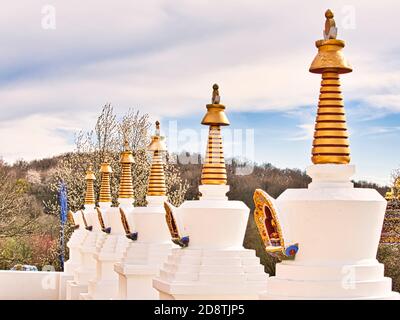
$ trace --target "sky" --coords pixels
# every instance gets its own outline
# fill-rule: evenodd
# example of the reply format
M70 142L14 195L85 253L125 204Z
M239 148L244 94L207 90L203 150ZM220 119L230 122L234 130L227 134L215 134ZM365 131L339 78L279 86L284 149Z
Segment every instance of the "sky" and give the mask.
M169 140L175 140L168 128L176 126L178 132L189 130L201 133L200 121L211 98L212 83L220 84L221 101L232 124L226 131L228 135L237 130L254 145L249 157L258 162L269 162L276 166L304 169L311 164L310 156L313 130L321 76L307 72L316 51L315 41L322 38L325 10L330 7L335 14L339 38L346 41L344 52L354 71L341 77L350 134L352 161L357 167L357 178L384 184L390 181L391 170L400 167L400 60L399 21L400 2L393 0L372 1L360 0L334 1L312 0L307 1L225 0L212 1L188 0L107 1L97 0L42 1L4 0L0 12L0 102L0 157L11 163L18 159L38 159L73 150L76 131L92 129L102 106L109 102L120 115L132 108L149 114L152 120L159 119ZM171 151L202 151L202 144L184 143L170 143ZM226 148L231 150L228 136Z

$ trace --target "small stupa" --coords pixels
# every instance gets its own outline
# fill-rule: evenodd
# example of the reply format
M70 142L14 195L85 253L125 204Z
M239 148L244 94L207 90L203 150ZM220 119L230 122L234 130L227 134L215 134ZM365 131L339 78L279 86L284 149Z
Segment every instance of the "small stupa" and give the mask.
M391 279L384 276L384 266L377 261L376 257L387 201L374 189L354 188L351 178L355 172L355 166L350 164L350 153L343 98L340 87L340 74L350 73L352 69L343 55L344 41L336 39L337 30L333 14L329 9L325 14L326 20L324 33L324 39L316 42L318 52L310 67L310 72L322 75L312 152L312 165L306 169L312 180L307 189L287 189L276 200L261 190L257 190L254 197L256 206L255 218L267 251L280 257L283 262L276 264L276 276L268 278L268 290L260 295L262 299L383 299L398 298L398 294L391 291Z
M202 170L200 190L201 195L200 200L186 201L178 208L166 203L167 220L173 242L183 247L174 249L163 266L158 277L153 281L153 285L159 292L160 299L254 299L258 298L258 292L266 288L266 280L268 276L256 255L254 250L243 249L243 242L249 213L249 209L242 201L229 201L225 195L229 190L223 150L223 143L221 133L221 126L228 126L229 122L225 113L225 106L220 103L219 86L214 84L211 104L207 104L207 112L201 123L209 127L209 132L206 155Z
M167 199L167 191L165 178L163 158L167 150L164 137L160 133L160 124L157 120L155 134L151 138L151 142L147 149L152 153L152 161L148 183L147 195L146 199L148 203L146 207L135 207L133 214L128 217L126 222L127 226L126 233L130 241L129 245L121 262L116 264L114 269L119 275L119 299L158 299L158 292L152 287L152 279L158 275L162 264L170 253L172 246L168 229L165 219L164 203ZM132 231L135 231L135 238L132 237Z
M91 279L95 269L95 260L93 259L93 255L104 240L102 229L99 221L97 212L95 208L96 198L94 188L95 175L92 166L90 165L86 173L86 188L84 208L80 213L84 227L89 232L79 247L80 257L80 265L73 272L73 279L68 281L67 280L66 293L66 298L69 300L78 300L81 293L87 292L88 288L88 281Z
M103 230L105 235L105 240L94 255L96 269L89 283L88 292L81 294L81 298L87 300L96 299L94 300L118 299L118 275L113 271L114 264L120 261L126 248L128 241L125 236L124 228L119 209L118 207L111 207L110 179L111 167L106 163L101 166L102 178L101 197L100 208L98 208L98 216L103 218L104 223ZM134 198L132 178L132 165L134 162L133 154L129 146L128 141L125 141L120 160L121 166L121 173L118 199L120 207L127 211L131 211L133 207Z
M59 297L60 300L66 300L66 285L67 281L73 280L74 274L74 270L78 268L81 264L81 258L80 247L82 243L85 239L89 232L85 227L81 210L75 212L69 211L67 216L67 220L74 229L68 242L67 247L69 251L69 256L68 260L64 264L64 271L60 274Z

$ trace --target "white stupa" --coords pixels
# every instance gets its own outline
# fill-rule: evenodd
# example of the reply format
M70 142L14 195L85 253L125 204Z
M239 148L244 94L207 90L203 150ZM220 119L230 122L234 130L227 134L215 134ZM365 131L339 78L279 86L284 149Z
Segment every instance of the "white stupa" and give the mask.
M373 189L354 188L351 178L355 172L355 166L350 164L350 154L343 99L340 87L339 75L353 71L341 52L345 42L336 39L337 31L332 13L329 9L326 13L327 18L324 39L316 42L318 53L311 65L310 72L322 74L322 79L312 152L312 165L306 169L312 180L307 189L288 189L275 200L262 191L257 189L255 196L256 209L255 216L257 224L268 251L287 259L276 265L276 276L268 278L268 290L261 294L261 299L383 299L400 298L397 293L392 292L391 279L384 276L384 266L377 261L376 257L386 206L386 200Z
M85 199L85 208L81 211L81 215L85 228L89 232L79 247L80 256L80 265L73 270L73 280L67 281L66 292L66 299L71 300L78 300L81 293L87 292L88 288L88 281L92 278L95 267L95 262L93 255L101 245L104 240L104 234L98 218L98 214L95 208L95 201L94 184L95 176L90 165L86 175L87 187Z
M69 240L67 244L69 251L69 258L64 264L64 271L60 274L59 295L59 300L66 300L66 285L67 281L73 280L74 274L74 270L80 266L81 262L81 258L80 247L90 231L85 228L85 222L83 218L84 212L81 210L75 212L69 211L68 214L68 222L72 225L74 229Z
M147 207L137 207L133 210L132 214L127 217L127 226L126 232L128 237L134 231L135 237L131 240L124 256L121 262L116 264L114 269L119 275L119 299L158 299L158 292L152 287L152 279L158 275L162 264L170 253L173 245L171 241L165 218L164 201L167 201L163 159L163 154L166 150L164 139L160 134L159 122L156 122L156 134L152 137L152 141L149 147L149 151L153 152L153 156L151 170L149 178L147 196L146 198L148 203Z
M248 218L249 208L241 201L229 201L225 195L229 190L224 158L220 126L227 126L229 122L224 112L225 107L220 104L218 85L214 85L212 104L207 105L208 112L201 123L210 126L206 157L202 172L200 191L201 195L200 200L192 201L185 201L179 208L175 208L168 204L166 206L171 234L175 243L179 244L182 248L173 249L162 269L159 276L153 282L154 287L159 291L160 299L258 299L258 292L266 289L266 280L268 276L256 255L254 250L247 250L242 247Z

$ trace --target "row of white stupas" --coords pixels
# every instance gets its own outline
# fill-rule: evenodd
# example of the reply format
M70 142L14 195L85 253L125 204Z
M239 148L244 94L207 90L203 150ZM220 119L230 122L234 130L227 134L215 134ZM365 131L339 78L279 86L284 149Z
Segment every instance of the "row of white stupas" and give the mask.
M121 157L122 171L118 207L112 207L109 182L111 169L106 163L101 166L101 184L99 207L95 209L95 196L93 190L93 172L89 170L86 178L88 183L84 210L72 214L77 227L69 241L70 257L59 279L59 299L379 299L399 299L399 294L392 291L391 279L384 276L384 266L377 261L376 256L387 202L376 190L354 188L350 179L355 171L354 165L350 165L349 148L344 106L340 88L339 74L352 72L342 53L344 42L336 39L336 29L332 13L328 10L323 40L316 41L318 52L310 68L310 72L322 74L322 80L312 153L313 165L307 168L307 174L313 179L307 189L287 189L276 201L260 189L254 193L255 208L254 217L267 252L280 258L281 262L276 265L276 276L268 277L253 250L244 249L242 245L250 209L241 201L227 200L228 187L220 127L229 124L218 91L218 86L214 85L212 103L207 105L207 113L202 122L210 127L207 151L201 177L200 200L185 201L178 209L168 203L161 154L166 149L158 128L149 147L154 153L149 183L147 207L134 207L131 168L132 154L127 147Z

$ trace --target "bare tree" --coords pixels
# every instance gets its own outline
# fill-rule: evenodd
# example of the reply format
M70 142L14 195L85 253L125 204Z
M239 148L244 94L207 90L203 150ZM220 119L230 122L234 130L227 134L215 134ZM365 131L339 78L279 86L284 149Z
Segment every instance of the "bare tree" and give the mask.
M111 104L105 104L97 121L94 131L80 132L76 138L76 150L63 156L46 182L53 194L53 198L45 203L45 208L48 213L58 214L57 192L61 180L67 185L69 206L71 210L77 210L81 208L84 201L85 185L85 172L89 164L93 166L97 177L95 188L98 194L100 186L100 176L98 171L102 162L107 159L112 167L111 186L113 199L115 205L118 195L120 168L119 158L125 140L127 140L133 152L135 162L132 169L134 178L133 184L134 188L135 205L144 205L151 160L146 149L150 139L149 134L150 124L148 120L148 115L142 115L138 112L131 109L118 121ZM166 164L166 182L170 192L170 201L177 206L183 202L188 185L183 181L177 168L172 164Z
M11 174L9 170L2 164L0 164L0 238L6 238L26 235L34 232L36 219L40 212L37 207L30 205L35 201L27 193L27 182L22 179L16 179L15 175Z

